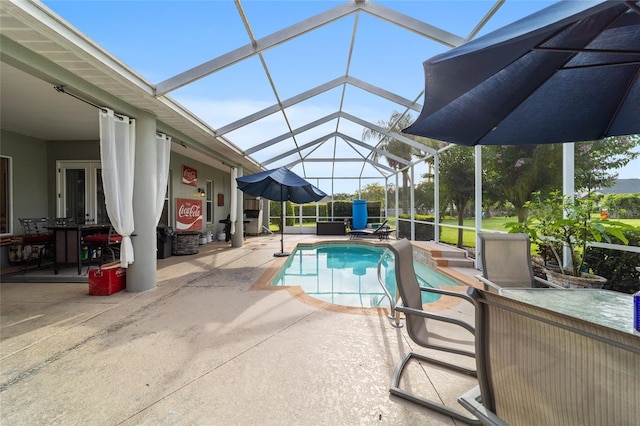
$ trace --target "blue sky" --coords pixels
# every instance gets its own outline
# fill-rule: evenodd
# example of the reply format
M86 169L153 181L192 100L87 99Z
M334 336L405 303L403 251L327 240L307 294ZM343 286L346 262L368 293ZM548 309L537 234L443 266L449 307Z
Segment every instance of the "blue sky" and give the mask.
M151 83L155 84L250 42L235 4L230 0L206 1L72 1L44 0L46 5ZM364 13L358 16L358 31L348 74L412 100L422 101L419 95L424 86L422 61L449 48ZM267 51L263 56L281 101L341 75L346 71L355 16L351 15ZM252 57L168 94L213 127L219 128L276 103L277 98L258 57ZM377 1L376 3L466 38L480 19L493 5L493 1L398 1ZM242 5L254 35L257 39L346 2L344 1L272 1L244 0ZM404 111L402 107L348 86L343 109L374 123L389 118L393 110ZM287 109L288 124L294 129L337 110L342 92L340 87ZM275 114L225 136L243 150L288 131L287 122ZM480 36L545 7L554 2L508 0L481 31ZM253 153L257 161L264 161L295 146L293 140ZM297 137L299 145L336 129L335 123L331 122ZM339 163L333 173L342 176L371 175L372 170ZM315 177L327 176L327 164L311 163L302 170L294 169L298 174ZM359 140L362 134L362 126L342 122L340 130ZM620 172L620 178L640 177L640 159ZM326 157L345 148L340 145L323 144L314 154ZM359 183L354 180L342 182L336 192L353 192ZM326 180L317 180L317 185L329 192ZM344 152L346 157L356 157L358 152ZM285 165L293 156L271 166Z

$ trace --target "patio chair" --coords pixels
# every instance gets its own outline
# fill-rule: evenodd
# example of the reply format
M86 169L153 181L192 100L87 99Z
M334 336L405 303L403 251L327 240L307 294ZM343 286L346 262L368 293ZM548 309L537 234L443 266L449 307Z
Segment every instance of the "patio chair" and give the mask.
M119 253L122 237L115 232L113 226L109 226L107 233L98 233L89 235L82 237L82 247L86 246L88 249L88 263L87 274L96 259L99 267L103 264L106 256L110 254L113 262L116 262L116 254Z
M40 268L42 259L49 254L53 255L54 251L54 240L53 235L48 228L50 222L48 218L19 218L20 223L23 230L23 236L22 245L23 249L29 247L28 255L24 264L24 272L28 269L29 262L33 260L37 261L37 267Z
M456 297L472 303L472 299L465 294L434 288L423 287L419 286L413 264L413 247L409 240L402 239L391 242L388 247L395 257L395 270L397 287L401 300L401 306L396 305L394 310L404 313L408 336L418 345L442 354L450 353L475 358L474 347L474 340L475 330L473 326L459 319L428 312L423 309L422 298L422 292L427 292ZM476 378L476 370L439 359L409 351L403 357L395 369L390 389L391 394L410 401L430 409L450 416L465 423L480 424L478 420L448 407L437 401L430 400L410 392L399 387L403 372L409 361L413 359L443 367L471 376Z
M352 230L348 232L351 239L370 237L377 238L381 240L385 239L389 239L390 234L397 230L389 228L388 223L388 219L385 219L378 227L374 228L368 228L356 230Z
M562 287L535 276L531 265L530 242L528 235L522 233L516 234L494 233L479 233L480 243L480 249L479 253L482 263L482 274L475 277L484 284L484 289L497 292L502 288L515 287L529 288L538 287L549 287L562 288Z
M487 425L542 425L549 426L572 425L636 425L640 416L640 388L638 382L640 375L640 339L631 332L625 332L526 303L487 291L471 288L467 292L476 302L476 358L479 385L459 398L460 403ZM559 291L553 289L539 291Z

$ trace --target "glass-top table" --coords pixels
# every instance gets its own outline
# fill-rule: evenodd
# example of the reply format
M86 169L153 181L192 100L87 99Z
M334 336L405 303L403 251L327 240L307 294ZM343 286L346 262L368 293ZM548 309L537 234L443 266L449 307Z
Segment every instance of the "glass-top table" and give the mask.
M631 334L640 336L640 332L635 330L633 326L633 295L608 290L594 289L546 289L504 288L499 291L501 295L529 304L540 307Z

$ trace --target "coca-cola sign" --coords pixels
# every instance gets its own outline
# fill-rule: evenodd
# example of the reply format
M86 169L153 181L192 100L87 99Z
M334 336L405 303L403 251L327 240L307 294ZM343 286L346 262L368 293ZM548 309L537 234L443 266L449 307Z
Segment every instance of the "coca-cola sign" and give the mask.
M202 201L198 200L184 199L178 198L176 201L176 231L198 231L202 229L203 216Z
M182 183L191 186L197 186L197 170L184 165L183 164L182 179Z

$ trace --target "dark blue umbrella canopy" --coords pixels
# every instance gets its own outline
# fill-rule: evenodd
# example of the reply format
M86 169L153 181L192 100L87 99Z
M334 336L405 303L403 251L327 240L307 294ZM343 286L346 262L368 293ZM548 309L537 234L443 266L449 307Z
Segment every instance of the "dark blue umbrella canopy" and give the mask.
M425 61L425 97L423 110L417 120L403 132L464 145L504 145L537 144L597 140L605 137L640 133L640 1L562 1L482 37Z
M237 178L236 181L240 190L250 195L264 198L275 201L291 201L298 204L301 204L318 201L327 195L325 193L301 177L282 166L281 168L275 169Z
M325 197L325 193L301 177L284 167L279 168L241 177L236 178L237 183L240 190L250 195L258 197L263 197L270 200L283 202L290 201L298 204L302 204L317 201ZM281 249L280 253L275 253L274 256L288 256L290 253L284 252L283 239L285 218L284 215L284 208L281 212L280 232L281 234Z

